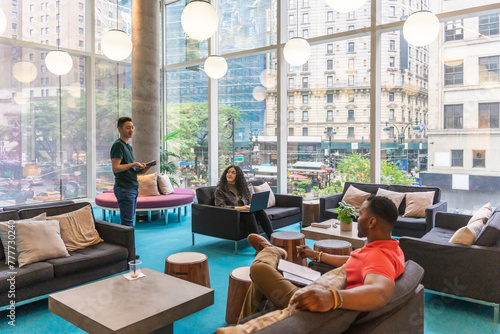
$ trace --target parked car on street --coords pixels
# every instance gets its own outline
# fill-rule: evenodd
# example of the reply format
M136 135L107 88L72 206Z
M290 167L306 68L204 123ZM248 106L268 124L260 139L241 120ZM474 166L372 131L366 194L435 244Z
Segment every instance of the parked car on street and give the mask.
M34 195L34 200L46 202L55 201L64 199L64 198L59 191L45 191L47 192L42 192L35 196Z

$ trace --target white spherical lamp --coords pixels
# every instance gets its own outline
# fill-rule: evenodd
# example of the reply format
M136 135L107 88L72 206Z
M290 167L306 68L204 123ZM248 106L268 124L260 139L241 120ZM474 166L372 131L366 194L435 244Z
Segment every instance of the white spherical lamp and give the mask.
M46 55L45 59L45 63L49 71L54 74L59 75L64 75L68 73L72 69L73 65L73 61L70 55L66 51L60 50L52 50Z
M311 52L311 48L308 42L304 38L296 37L291 39L285 44L284 51L284 58L290 65L297 66L301 65L305 63L309 60Z
M358 9L367 2L365 1L367 0L326 0L327 5L331 7L334 10L338 12L350 12Z
M37 76L37 70L35 66L35 65L30 62L20 61L22 62L18 62L13 66L12 71L13 75L19 82L26 83L32 82Z
M440 24L438 18L431 12L426 10L423 10L412 13L405 22L403 28L403 34L406 41L410 44L414 46L425 46L429 44L436 39L439 33L440 29Z
M265 98L265 88L261 86L258 86L254 88L252 94L255 100L261 102L259 101L263 101Z
M216 31L218 27L218 15L212 5L204 1L197 0L189 3L184 9L181 15L181 25L188 36L192 39L200 41L210 38Z
M1 8L0 10L0 35L3 34L6 28L7 24L7 20L5 14Z
M18 105L22 105L28 103L29 99L29 97L27 93L23 91L24 92L16 92L14 95L14 100Z
M130 36L122 30L116 29L111 29L103 35L101 42L101 48L105 56L112 60L116 61L120 61L125 59L129 57L132 51L132 42Z
M217 79L221 78L226 74L228 66L226 61L223 57L219 56L209 56L206 60L204 64L204 69L206 73L209 77L213 79Z
M271 89L275 88L276 84L277 75L275 71L268 69L264 69L266 70L262 71L259 77L260 83L266 88Z

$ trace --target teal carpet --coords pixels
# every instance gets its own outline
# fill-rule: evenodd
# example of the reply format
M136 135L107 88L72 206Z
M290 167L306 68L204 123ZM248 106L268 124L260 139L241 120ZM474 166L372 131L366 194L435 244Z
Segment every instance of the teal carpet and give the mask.
M176 222L177 216L170 212L169 219L170 223L166 227L161 220L150 222L138 222L136 228L136 246L144 266L162 272L164 271L164 261L167 256L177 252L194 251L208 255L211 286L215 291L215 301L214 305L174 323L174 333L213 333L218 327L225 326L225 314L229 274L234 268L250 265L254 257L255 252L246 241L239 242L239 254L234 256L234 242L199 235L195 236L196 246L191 245L190 211L187 216L182 218L181 223ZM491 334L500 333L500 326L492 322L494 308L477 304L446 298L426 293L425 320L425 333L472 333ZM47 298L39 301L20 306L16 310L16 327L8 326L7 312L0 312L0 333L85 333L68 322L49 312L47 306ZM300 231L299 223L281 230ZM96 219L101 217L101 211L95 210ZM312 246L315 241L307 240L307 245ZM117 215L115 222L120 221Z

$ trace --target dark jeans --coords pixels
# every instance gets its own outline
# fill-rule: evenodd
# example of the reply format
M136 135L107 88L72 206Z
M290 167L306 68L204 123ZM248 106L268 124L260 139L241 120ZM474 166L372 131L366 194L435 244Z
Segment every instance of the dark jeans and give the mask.
M121 224L128 226L133 226L136 210L138 191L137 189L128 189L115 186L113 190L117 200L120 211Z
M246 212L241 212L240 217L241 221L245 224L248 232L253 233L260 234L259 231L257 221L259 221L260 225L266 234L269 240L273 232L273 228L269 219L267 215L264 210L260 210L252 213Z

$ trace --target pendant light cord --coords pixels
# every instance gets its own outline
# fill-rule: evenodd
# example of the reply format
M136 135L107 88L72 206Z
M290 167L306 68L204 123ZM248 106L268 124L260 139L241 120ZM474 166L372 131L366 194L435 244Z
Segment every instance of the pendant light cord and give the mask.
M117 121L120 116L120 105L119 94L120 90L119 85L119 64L120 63L116 62L116 87L117 111ZM120 0L116 0L116 13L117 13L116 17L117 25L116 23L117 30L119 29L118 20L119 12L118 5L118 1Z
M63 198L63 182L62 178L63 160L63 155L62 132L62 88L61 82L62 80L60 75L58 75L58 85L59 107L59 129L60 127L59 136L59 144L60 164L59 179L60 197L61 201ZM57 4L57 27L58 25L57 34L58 38L57 41L57 45L58 51L60 48L61 41L60 38L60 8L61 2L59 1L55 4Z
M60 47L60 28L60 1L58 1L57 3L56 1L57 7L57 28L58 26L57 33L58 41L57 46L59 51Z

